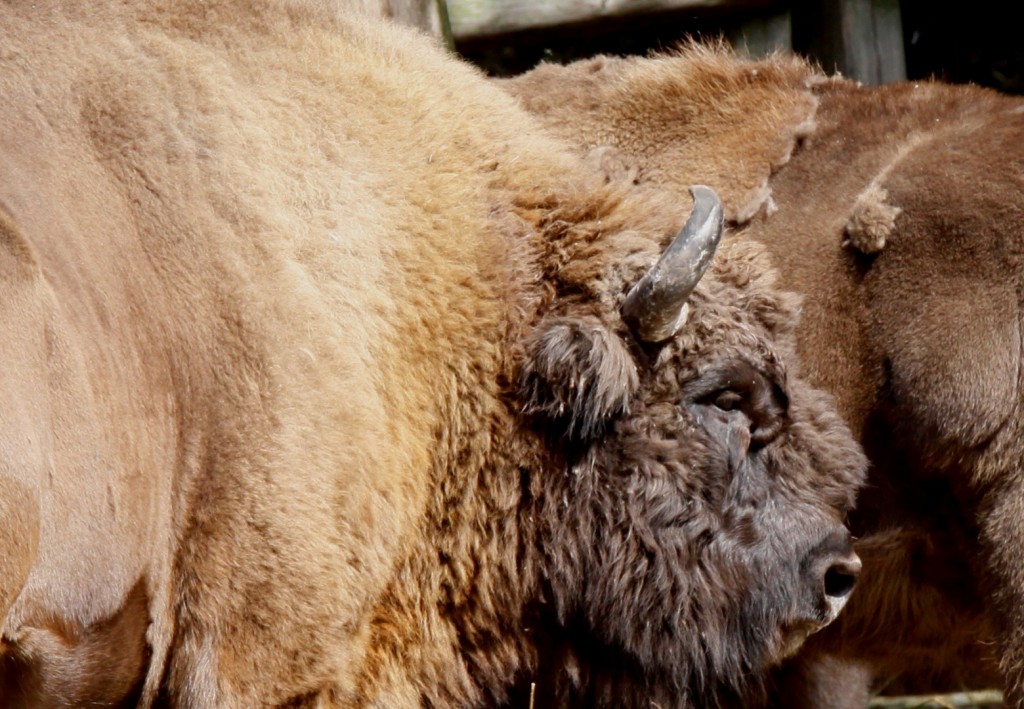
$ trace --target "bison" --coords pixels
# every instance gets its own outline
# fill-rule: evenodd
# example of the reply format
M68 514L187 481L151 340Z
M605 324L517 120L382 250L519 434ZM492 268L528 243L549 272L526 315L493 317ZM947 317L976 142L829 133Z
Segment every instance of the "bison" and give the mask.
M547 64L502 84L554 132L574 142L609 174L625 174L678 195L690 169L700 169L724 198L733 226L769 249L785 286L804 295L797 350L811 383L834 393L840 412L864 445L871 463L867 486L850 521L865 570L857 592L839 622L811 640L800 659L781 678L779 706L863 707L869 684L916 689L1005 682L1007 701L1024 705L1024 475L1021 470L1024 393L1022 388L1021 293L1024 286L1024 101L976 87L917 82L871 87L820 75L792 56L743 61L717 48L688 47L669 56L623 59L601 57L562 67ZM761 212L754 216L748 195L760 195Z
M0 443L0 695L5 706L493 706L532 684L538 703L688 706L756 690L757 674L837 616L860 570L844 522L867 462L827 395L804 384L794 364L796 299L778 288L761 246L734 242L715 253L724 213L712 190L694 186L692 214L680 230L690 202L602 175L549 135L505 93L413 31L344 17L323 4L283 0L41 2L0 5L0 302L3 362Z

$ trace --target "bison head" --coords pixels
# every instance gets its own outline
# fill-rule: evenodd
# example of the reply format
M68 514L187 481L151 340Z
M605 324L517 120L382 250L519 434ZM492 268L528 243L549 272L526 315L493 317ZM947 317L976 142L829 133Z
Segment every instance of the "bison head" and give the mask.
M533 416L558 464L556 472L531 479L529 491L536 521L543 594L535 620L539 641L538 671L551 693L566 702L690 704L753 690L751 677L795 650L806 636L833 620L852 590L860 566L843 523L865 471L865 459L826 397L792 375L796 298L774 289L774 275L754 245L735 242L702 281L722 229L721 207L710 189L694 188L695 208L688 224L656 264L621 300L620 312L608 317L582 306L549 313L532 334L519 378L527 413Z

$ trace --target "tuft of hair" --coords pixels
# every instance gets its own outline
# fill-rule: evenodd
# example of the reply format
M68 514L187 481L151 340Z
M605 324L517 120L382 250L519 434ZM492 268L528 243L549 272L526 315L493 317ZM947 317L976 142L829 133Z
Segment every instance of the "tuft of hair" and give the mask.
M885 203L889 195L885 189L877 185L872 185L859 195L854 205L853 211L844 228L844 246L856 249L866 255L876 254L884 248L887 239L895 228L895 220L902 210L898 207Z

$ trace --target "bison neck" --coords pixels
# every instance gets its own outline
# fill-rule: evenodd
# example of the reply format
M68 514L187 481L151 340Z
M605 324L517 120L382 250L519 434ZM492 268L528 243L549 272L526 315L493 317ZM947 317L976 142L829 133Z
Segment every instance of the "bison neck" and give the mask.
M515 674L533 662L532 640L522 631L527 599L537 596L536 551L527 541L533 536L528 486L531 464L539 459L540 440L531 435L513 435L519 428L507 403L498 398L481 398L478 393L457 398L453 419L469 425L448 427L437 431L438 442L426 512L373 616L366 660L354 703L358 706L459 706L502 703Z

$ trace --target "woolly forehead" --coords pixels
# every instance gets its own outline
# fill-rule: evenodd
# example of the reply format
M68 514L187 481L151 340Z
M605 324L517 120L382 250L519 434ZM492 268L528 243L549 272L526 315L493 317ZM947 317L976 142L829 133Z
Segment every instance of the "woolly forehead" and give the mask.
M671 343L666 347L658 359L680 356L685 360L692 354L699 354L699 361L705 361L707 353L735 354L756 358L751 364L762 366L767 365L781 375L785 372L796 373L796 328L799 319L800 296L777 287L778 276L764 247L758 244L733 237L722 241L712 265L691 296L689 303L690 313L686 323Z
M554 309L565 313L581 308L627 337L620 313L628 292L646 274L678 232L686 214L674 198L660 190L633 187L623 190L610 185L602 197L590 203L591 210L580 214L562 207L541 226L543 254L540 259L551 278L552 291L562 293L562 303ZM688 299L689 318L666 349L703 350L732 343L749 351L751 347L779 352L789 359L795 349L795 332L799 310L799 296L777 288L778 275L764 246L732 235L721 240L711 264Z

